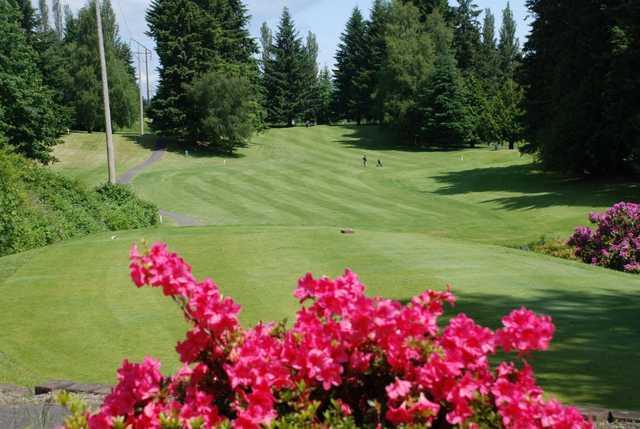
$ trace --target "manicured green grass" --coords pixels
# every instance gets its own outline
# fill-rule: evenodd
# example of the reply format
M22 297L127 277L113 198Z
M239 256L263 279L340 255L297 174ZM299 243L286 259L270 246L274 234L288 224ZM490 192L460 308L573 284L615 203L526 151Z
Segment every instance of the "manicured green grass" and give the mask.
M138 290L128 281L127 256L130 244L142 238L165 241L186 257L199 277L212 275L224 291L243 305L242 321L246 324L292 316L297 306L291 295L297 278L308 271L335 276L348 266L360 274L370 293L405 300L427 288L442 288L451 283L460 300L454 312L465 312L494 328L502 315L521 304L554 317L558 331L552 351L532 359L543 387L567 402L639 409L635 396L640 365L640 281L639 277L505 247L526 243L544 235L565 237L576 224L584 223L588 212L622 199L638 200L636 187L628 184L580 183L537 172L529 159L509 151L492 152L486 148L445 152L408 152L390 146L391 139L377 128L319 127L311 129L273 130L255 138L255 143L231 159L173 152L134 180L136 191L165 209L197 217L213 226L193 228L162 228L94 236L0 259L0 286L4 303L0 318L0 381L29 384L52 378L113 382L116 367L126 357L137 360L148 354L163 359L166 371L175 368L174 342L184 334L184 325L176 308L156 290ZM366 170L360 166L360 157L366 152L371 164ZM354 227L355 235L341 235L338 229L343 226ZM374 167L378 155L385 163L383 170ZM67 163L79 165L83 162L68 158Z
M64 143L55 147L54 156L60 161L52 165L53 169L70 177L76 178L89 186L94 187L107 181L107 159L105 137L104 133L73 133L63 138ZM116 163L117 173L120 174L145 160L149 156L149 152L153 145L153 140L148 136L141 140L135 133L129 134L114 134L114 144L116 156Z

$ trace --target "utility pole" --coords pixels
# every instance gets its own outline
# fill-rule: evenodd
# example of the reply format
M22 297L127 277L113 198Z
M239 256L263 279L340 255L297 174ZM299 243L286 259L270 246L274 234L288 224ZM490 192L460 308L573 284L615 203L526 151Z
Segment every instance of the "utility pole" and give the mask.
M142 74L141 61L140 56L141 52L138 52L138 64L139 86L139 91L140 113L140 135L144 137L144 106L143 95ZM145 56L146 58L146 51Z
M143 97L142 74L141 59L141 55L144 54L145 58L146 83L147 103L150 101L150 85L149 78L148 59L151 55L151 51L145 46L143 44L132 38L131 41L135 42L144 52L139 50L135 53L138 58L139 84L140 93L141 129L141 135L144 135L144 121L143 112L144 106Z
M107 151L108 165L108 177L109 183L114 184L116 183L116 177L115 162L112 131L108 82L103 36L101 17L101 10L99 0L96 0L95 4L96 8L96 15L98 38L99 52L101 68L101 72L104 104L105 126Z
M150 101L150 86L149 77L148 60L148 56L150 60L151 54L151 53L145 46L145 63L146 77L146 81L147 103L151 102Z

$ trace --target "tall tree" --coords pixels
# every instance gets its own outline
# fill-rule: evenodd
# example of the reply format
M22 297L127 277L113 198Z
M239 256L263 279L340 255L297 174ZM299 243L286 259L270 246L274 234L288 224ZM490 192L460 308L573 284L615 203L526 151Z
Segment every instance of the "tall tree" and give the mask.
M436 43L433 38L427 31L427 27L420 20L420 15L417 7L411 3L405 3L395 0L391 4L386 33L387 55L381 87L385 94L384 114L385 120L402 135L405 139L413 141L417 138L417 128L416 124L419 120L416 105L419 90L432 71L436 49ZM452 38L448 37L446 41L442 39L441 43L450 43ZM433 26L428 27L433 30Z
M347 23L345 31L341 34L340 41L336 55L336 66L334 74L338 112L342 118L355 121L359 124L366 119L369 96L367 85L366 30L366 23L360 10L357 6L353 11Z
M549 168L579 173L609 175L622 173L629 162L637 162L639 150L640 108L640 81L637 70L640 65L640 7L636 1L613 1L565 3L546 0L528 0L527 5L533 18L532 30L525 47L525 55L521 78L525 85L529 150L536 152L545 165Z
M272 55L273 35L271 30L266 22L261 25L260 32L261 58L260 65L261 71L263 78L266 73L266 68L271 60L272 59Z
M442 15L447 19L449 18L450 8L447 0L404 0L411 2L418 7L422 18L424 20L435 10L439 10Z
M37 66L37 56L27 39L22 11L9 2L3 0L0 4L0 135L4 136L4 140L17 151L31 158L46 162L52 159L51 152L52 146L57 144L62 128L50 90L42 82L42 77Z
M371 119L380 123L384 121L384 102L385 96L381 82L383 78L384 67L387 56L387 27L390 5L387 0L375 0L371 10L370 19L366 28L366 36L365 47L367 50L365 54L367 79L366 86L366 91L369 95L367 116Z
M500 30L499 53L501 71L505 78L512 79L521 56L519 41L516 36L517 29L517 25L513 16L513 13L508 2L503 12L503 16L502 25Z
M451 42L451 34L440 14L436 12L430 16L427 22L432 31L435 42L437 57L433 66L433 70L428 79L422 81L418 91L416 109L419 114L419 121L417 125L418 136L421 144L444 146L449 146L470 143L473 121L465 101L465 92L464 81L457 66Z
M104 111L100 89L101 72L98 54L95 1L91 0L79 11L76 23L75 38L69 42L67 49L71 57L71 81L67 96L74 107L74 118L75 126L88 131L103 129L104 119ZM105 1L101 6L101 14L103 23L104 43L106 53L112 121L117 128L131 126L138 116L138 89L125 53L129 51L120 39L114 12L109 1Z
M464 72L474 72L478 71L480 58L479 57L481 44L480 25L478 18L481 13L474 0L458 0L459 5L454 10L453 16L454 32L454 46L458 67Z
M49 12L48 5L46 0L39 0L39 25L40 31L44 32L48 31L50 27L49 22Z
M304 106L302 102L302 94L305 84L305 55L301 40L297 32L289 10L285 6L283 10L272 50L273 58L270 63L266 77L267 81L267 96L268 118L271 123L283 123L293 127L296 119L302 114Z
M153 0L146 16L149 27L148 35L155 40L160 64L158 89L150 110L153 128L164 135L175 137L184 145L192 144L188 139L189 118L194 107L187 97L187 87L199 76L212 71L223 71L232 75L245 75L253 85L258 85L258 71L257 64L253 56L258 51L255 42L249 35L247 10L241 0L215 1L193 0Z
M309 32L307 36L305 45L303 51L303 71L304 75L303 84L303 88L301 96L303 105L302 110L303 118L308 121L317 121L319 102L319 83L318 79L319 75L318 58L319 47L315 33Z
M495 17L490 9L485 9L483 26L482 31L482 40L480 50L480 57L479 74L483 81L490 85L491 87L495 87L497 82L500 69L499 64L497 42L495 32Z
M64 36L64 21L62 5L61 0L53 0L52 9L53 13L54 25L54 29L59 40L62 40Z
M320 124L328 124L332 122L333 118L332 104L333 100L333 91L334 91L332 78L329 68L325 66L319 73L318 82L318 103L317 122Z

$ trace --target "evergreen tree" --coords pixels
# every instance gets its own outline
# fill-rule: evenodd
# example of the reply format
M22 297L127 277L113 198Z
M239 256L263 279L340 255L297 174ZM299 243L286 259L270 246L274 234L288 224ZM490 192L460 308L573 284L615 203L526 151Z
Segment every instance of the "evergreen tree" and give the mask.
M333 116L332 106L333 98L333 83L330 70L326 66L319 72L318 83L318 101L317 122L320 124L328 124L332 122Z
M399 1L391 1L386 33L387 57L381 86L385 96L384 112L385 121L398 131L404 139L414 141L417 137L417 132L419 128L420 116L416 109L416 105L419 90L432 71L436 49L436 39L443 44L451 43L450 32L442 20L434 22L427 28L440 34L443 30L447 35L434 37L426 31L427 27L420 20L420 15L417 7L410 3L403 3Z
M39 0L39 28L41 32L48 32L50 27L49 22L49 14L48 5L46 0Z
M495 18L490 9L485 9L482 33L482 42L480 48L480 56L479 75L486 84L492 88L496 86L500 70L499 65L497 42L495 32Z
M37 24L37 20L35 15L35 11L33 8L30 0L14 0L9 2L15 6L18 10L20 25L27 35L27 39L35 31Z
M27 41L27 33L23 26L25 22L22 10L3 0L0 4L0 134L7 144L23 155L45 162L52 160L51 147L58 143L58 138L62 133L62 125L59 120L51 92L42 84L42 77L37 66L37 55Z
M448 19L450 14L450 8L447 0L404 0L410 2L411 2L418 7L421 16L424 21L434 10L438 10L442 14L445 19Z
M465 102L465 92L464 83L451 48L443 43L439 43L436 60L429 78L421 83L417 103L417 109L420 119L418 131L418 137L422 144L442 146L457 145L470 142L471 134L473 127L473 121Z
M261 73L263 77L263 80L267 72L267 68L269 64L272 59L272 55L273 35L271 30L265 21L260 28L261 59L260 64Z
M506 79L500 88L490 107L491 127L491 133L492 141L508 143L509 149L514 149L516 143L523 138L523 120L524 114L523 103L524 93L522 89L516 82L511 79Z
M301 95L303 106L303 118L308 121L317 121L319 101L319 83L318 76L319 72L318 61L317 63L319 48L315 34L309 31L303 53L303 70L305 76L303 80L303 90Z
M69 5L65 4L63 11L64 11L64 29L65 27L64 39L65 43L69 43L75 40L77 36L77 20L74 15Z
M54 21L54 28L57 36L59 40L62 40L64 36L64 25L63 12L62 7L61 0L53 0L52 8Z
M366 23L360 10L356 7L353 11L341 36L336 57L336 67L334 71L337 113L344 119L357 121L358 125L367 118L369 96L367 84L367 74Z
M256 122L253 116L256 112L252 104L254 87L252 82L246 78L223 72L209 72L195 79L193 84L186 86L187 98L193 107L190 119L190 126L187 132L190 140L200 147L212 148L225 153L232 153L236 148L245 146L254 131L254 127Z
M288 9L284 7L272 49L273 58L270 62L266 76L268 121L272 123L283 123L289 126L294 126L295 120L303 114L304 106L302 95L305 85L305 52Z
M74 126L90 132L97 129L104 129L104 112L100 82L101 75L98 51L97 32L95 16L96 3L92 0L80 10L75 25L75 38L69 41L66 48L71 59L70 80L64 96L73 110ZM138 116L138 89L125 53L129 52L120 39L114 12L109 1L105 1L101 8L103 27L105 52L109 82L109 95L111 103L111 116L113 124L117 127L131 126Z
M369 108L367 112L367 116L374 121L381 123L384 121L384 106L385 96L382 83L384 68L387 57L387 53L386 32L388 20L390 4L387 0L375 0L371 11L370 18L366 30L366 36L365 47L367 50L365 56L367 62L366 67L367 78L366 91L370 97L368 102Z
M184 145L189 145L188 138L189 119L194 107L188 99L186 89L197 77L212 71L222 71L228 74L246 76L256 89L258 85L258 66L253 56L258 50L248 31L248 17L246 8L241 0L214 1L194 0L153 0L146 16L149 27L148 35L155 40L161 66L159 70L160 78L157 93L149 112L153 128L163 135L175 137ZM257 117L260 106L257 101L252 101Z
M526 90L526 116L529 151L536 152L546 167L581 174L613 175L623 172L629 163L637 161L639 144L638 129L640 114L640 81L638 77L640 37L640 8L636 1L621 1L579 2L570 4L545 0L528 0L527 5L533 18L532 30L525 47L525 56L521 79Z
M519 42L516 36L517 26L508 1L507 5L503 12L503 19L500 32L499 51L499 58L502 75L507 79L511 79L514 77L515 71L521 57Z
M481 13L474 0L458 0L459 6L454 9L453 17L454 29L454 45L458 67L464 72L477 72L479 68L479 56L481 49L480 24L478 18Z

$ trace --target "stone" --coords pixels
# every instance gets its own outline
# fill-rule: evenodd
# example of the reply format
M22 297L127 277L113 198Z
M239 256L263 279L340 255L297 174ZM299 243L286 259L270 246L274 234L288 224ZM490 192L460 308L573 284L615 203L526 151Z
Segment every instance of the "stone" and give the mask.
M111 393L112 387L111 385L96 384L73 383L73 384L63 389L71 393L89 394L94 395L105 396Z
M68 381L52 380L54 381L49 381L45 383L35 386L35 394L37 395L46 394L55 391L64 390L68 387L74 384L72 381Z
M21 398L28 397L32 396L32 390L26 387L7 384L0 384L0 394L7 396Z

